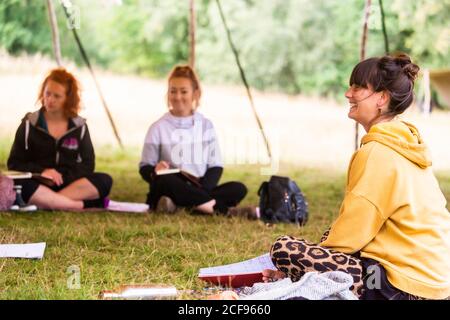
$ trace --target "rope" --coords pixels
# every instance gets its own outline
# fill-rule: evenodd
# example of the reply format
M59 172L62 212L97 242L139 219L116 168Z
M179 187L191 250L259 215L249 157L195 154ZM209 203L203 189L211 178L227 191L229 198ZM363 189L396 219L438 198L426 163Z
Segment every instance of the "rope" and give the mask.
M236 62L239 69L242 80L246 88L247 94L250 101L251 106L259 128L264 139L268 155L271 160L272 155L269 143L264 131L262 124L256 110L251 92L243 69L240 60L238 52L232 40L231 33L228 27L220 2L220 0L216 0L222 21L226 30L228 41L233 53L235 57Z
M71 28L82 57L88 68L92 76L104 108L107 114L109 120L113 129L114 134L121 148L124 148L111 114L98 82L87 55L82 44L77 32L75 28ZM70 15L68 9L65 5L71 4L69 0L65 0L60 2L65 14L68 21L70 24Z

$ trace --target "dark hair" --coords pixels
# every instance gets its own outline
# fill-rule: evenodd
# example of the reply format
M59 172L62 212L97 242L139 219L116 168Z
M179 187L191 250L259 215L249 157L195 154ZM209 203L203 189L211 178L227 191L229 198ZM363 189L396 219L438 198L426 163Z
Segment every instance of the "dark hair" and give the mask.
M43 105L44 97L44 90L49 80L54 81L66 87L66 99L64 107L64 115L69 118L76 117L80 109L80 86L77 80L74 75L63 68L57 68L50 71L46 77L41 85L38 96L38 101Z
M353 69L349 82L350 86L355 85L367 88L370 83L375 92L379 92L385 90L390 94L390 100L387 115L397 115L402 113L412 104L414 97L414 82L420 69L419 66L413 63L408 55L402 53L392 56L388 55L381 57L370 58L360 62Z

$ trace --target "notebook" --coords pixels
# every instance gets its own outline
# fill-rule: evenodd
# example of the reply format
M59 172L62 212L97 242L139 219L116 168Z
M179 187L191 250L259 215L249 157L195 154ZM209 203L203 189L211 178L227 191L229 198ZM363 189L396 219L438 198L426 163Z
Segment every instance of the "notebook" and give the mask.
M165 169L156 171L156 175L157 175L178 174L185 179L189 181L196 186L200 188L203 186L200 183L200 178L187 171L179 169L180 168L173 168L171 169Z
M38 181L43 184L48 186L51 187L55 185L53 179L46 177L39 173L26 172L18 171L2 171L1 173L5 176L9 178L14 180L19 179L33 179Z
M241 262L225 265L206 268L201 268L198 276L200 279L213 284L222 286L236 288L244 286L251 286L255 283L262 282L262 271L266 269L277 270L272 262L269 253L247 260Z

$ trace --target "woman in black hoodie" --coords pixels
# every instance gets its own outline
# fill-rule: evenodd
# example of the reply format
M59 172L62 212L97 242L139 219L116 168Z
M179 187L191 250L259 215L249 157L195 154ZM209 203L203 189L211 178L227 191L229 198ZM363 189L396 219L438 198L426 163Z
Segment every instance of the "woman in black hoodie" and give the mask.
M27 114L18 128L8 161L8 169L36 173L53 180L53 186L47 186L34 179L15 180L15 183L22 186L22 198L26 203L35 205L43 209L78 210L90 207L105 207L112 184L112 179L109 175L102 173L94 173L95 161L94 151L85 119L78 116L78 112L80 108L80 96L78 80L63 68L59 68L51 71L42 84L39 95L38 100L42 106L38 111Z

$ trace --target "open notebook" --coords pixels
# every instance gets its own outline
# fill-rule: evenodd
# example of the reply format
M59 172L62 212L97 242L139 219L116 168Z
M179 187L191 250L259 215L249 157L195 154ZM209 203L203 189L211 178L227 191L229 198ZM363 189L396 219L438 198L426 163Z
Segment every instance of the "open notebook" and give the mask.
M247 260L241 262L225 265L200 269L198 277L202 280L212 283L212 284L236 288L244 286L251 286L255 283L262 282L262 271L266 269L277 270L272 262L269 253Z
M177 168L173 168L171 169L165 169L156 171L156 175L161 175L174 174L178 174L182 177L190 182L194 185L200 188L203 186L200 183L200 178L189 172L188 171Z
M36 180L42 184L51 187L55 185L54 181L50 178L42 175L39 173L26 172L18 171L2 171L1 173L5 176L11 179L32 179Z

